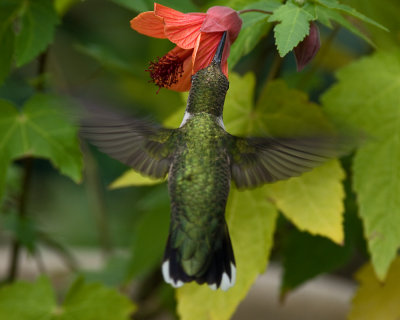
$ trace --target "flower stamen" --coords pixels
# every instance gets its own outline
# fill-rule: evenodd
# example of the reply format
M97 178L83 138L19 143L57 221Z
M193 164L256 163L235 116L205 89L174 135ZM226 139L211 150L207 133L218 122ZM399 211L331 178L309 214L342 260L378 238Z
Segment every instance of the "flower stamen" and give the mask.
M161 88L168 88L177 83L182 76L184 71L183 68L183 60L179 57L171 54L167 54L161 58L158 57L156 61L150 62L149 68L144 71L149 72L152 79L149 81L156 84L159 88L157 94Z

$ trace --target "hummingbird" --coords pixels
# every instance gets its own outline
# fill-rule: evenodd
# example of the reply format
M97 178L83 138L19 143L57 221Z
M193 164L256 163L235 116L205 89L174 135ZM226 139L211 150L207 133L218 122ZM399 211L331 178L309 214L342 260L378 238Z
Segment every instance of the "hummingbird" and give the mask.
M296 176L310 170L337 155L333 139L327 136L309 136L289 138L263 137L240 137L229 134L225 129L223 121L223 112L225 97L229 87L229 81L221 70L221 61L226 39L226 32L224 32L211 64L193 75L185 113L180 128L168 129L149 121L102 111L96 111L83 119L81 125L81 135L105 153L127 165L144 175L156 178L165 178L168 174L168 189L171 206L171 215L169 233L162 265L162 273L165 281L175 287L179 287L188 282L195 281L200 284L207 283L211 289L227 290L234 285L236 277L236 265L231 241L225 218L225 210L232 179L238 189L251 188Z

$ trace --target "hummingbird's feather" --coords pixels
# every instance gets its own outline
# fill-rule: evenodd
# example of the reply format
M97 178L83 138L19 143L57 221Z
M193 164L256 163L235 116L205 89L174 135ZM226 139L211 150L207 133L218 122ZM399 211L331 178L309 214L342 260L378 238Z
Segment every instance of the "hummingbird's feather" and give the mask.
M316 136L292 138L274 138L270 137L260 138L241 138L232 136L234 141L231 153L231 161L232 177L238 189L250 188L300 175L323 163L329 159L340 155L340 142L338 137L328 136Z
M111 112L96 108L95 110L91 110L90 114L81 121L81 128L80 133L84 138L89 140L102 151L112 157L131 167L137 171L145 175L156 178L164 178L168 172L171 162L171 156L173 152L173 145L170 140L176 130L170 129L166 129L148 121L136 119L131 117L123 116Z
M204 269L203 273L189 276L182 266L182 257L179 248L174 248L171 238L172 233L169 235L164 256L162 271L165 281L175 287L180 287L186 282L196 281L198 284L206 283L214 290L220 288L225 291L234 285L236 278L236 269L234 255L228 230L225 223L225 230L220 233L222 236L220 245L215 245L216 250L210 250L210 253L208 257L208 263Z

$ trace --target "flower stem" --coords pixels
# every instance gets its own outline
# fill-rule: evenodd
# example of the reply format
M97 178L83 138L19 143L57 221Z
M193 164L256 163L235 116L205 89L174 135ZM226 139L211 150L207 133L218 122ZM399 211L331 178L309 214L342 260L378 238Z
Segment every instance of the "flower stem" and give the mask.
M239 9L238 14L241 14L251 12L255 12L262 13L270 15L274 12L270 11L268 11L260 9L243 9L245 10L240 10Z

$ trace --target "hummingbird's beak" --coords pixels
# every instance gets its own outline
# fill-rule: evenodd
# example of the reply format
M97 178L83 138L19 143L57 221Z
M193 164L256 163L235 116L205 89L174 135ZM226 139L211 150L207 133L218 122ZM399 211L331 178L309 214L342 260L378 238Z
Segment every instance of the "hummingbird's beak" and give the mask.
M223 52L225 45L227 33L227 31L225 31L222 36L216 51L215 55L213 59L213 62L218 63L216 64L221 65L222 58L223 54Z

